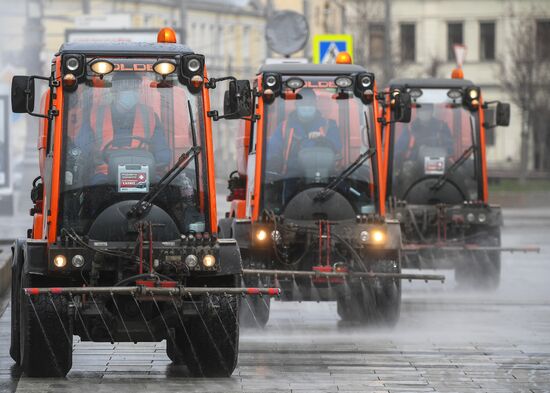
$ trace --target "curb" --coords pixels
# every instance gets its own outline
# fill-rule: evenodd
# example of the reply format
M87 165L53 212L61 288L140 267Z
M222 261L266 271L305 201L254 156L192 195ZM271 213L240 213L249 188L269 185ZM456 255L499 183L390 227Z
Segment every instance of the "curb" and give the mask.
M0 296L4 295L8 290L11 284L11 251L10 247L2 247L0 250Z

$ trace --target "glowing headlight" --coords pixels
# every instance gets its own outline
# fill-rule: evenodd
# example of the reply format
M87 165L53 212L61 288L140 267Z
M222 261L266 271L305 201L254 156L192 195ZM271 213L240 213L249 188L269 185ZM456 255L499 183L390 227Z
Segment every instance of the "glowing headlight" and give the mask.
M67 60L66 65L67 69L71 71L74 71L78 69L80 65L80 63L77 58L72 57Z
M360 238L361 242L367 242L370 238L369 232L367 231L362 231L360 234Z
M153 70L158 74L164 77L174 72L176 68L176 65L174 61L170 60L158 60L153 66Z
M276 230L275 230L271 232L271 237L273 241L277 243L281 241L282 237L280 231Z
M95 73L101 76L102 76L106 75L110 73L114 70L114 64L106 60L105 60L98 59L93 61L90 65L91 70Z
M258 241L262 241L266 240L267 236L267 232L263 229L261 229L256 232L256 238Z
M485 222L487 217L486 216L484 213L480 213L478 216L478 220L480 223L484 223Z
M475 89L471 89L468 93L470 98L472 99L472 100L477 98L478 96L478 91Z
M470 222L474 222L475 220L475 215L472 213L468 213L466 216L467 221Z
M53 263L56 267L61 268L65 267L67 263L67 260L65 256L63 255L58 255L54 257Z
M72 258L71 262L73 266L77 268L81 268L85 264L85 260L83 256L81 255L76 255Z
M188 70L194 73L195 72L197 72L200 68L201 64L199 60L195 58L193 58L188 61L187 66Z
M372 239L374 243L379 244L384 242L385 240L385 235L383 231L379 230L373 230L372 233Z
M342 76L335 79L335 83L338 87L342 88L346 88L351 86L353 83L352 79L350 77L346 77Z
M193 268L197 266L198 264L198 258L194 255L190 254L192 255L188 255L185 260L186 265L190 268Z
M271 75L269 75L266 79L266 81L265 82L268 87L274 87L277 83L277 78L275 76Z
M202 262L205 267L209 268L214 266L216 262L215 256L208 254L203 257L203 261Z

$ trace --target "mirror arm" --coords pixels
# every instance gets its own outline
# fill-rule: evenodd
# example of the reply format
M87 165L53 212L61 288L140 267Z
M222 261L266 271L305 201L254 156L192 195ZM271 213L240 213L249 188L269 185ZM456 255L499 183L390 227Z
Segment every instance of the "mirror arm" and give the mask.
M205 87L209 89L215 89L218 81L219 82L229 80L235 81L237 80L235 77L231 76L226 76L228 77L214 78L209 78L207 82L205 83Z

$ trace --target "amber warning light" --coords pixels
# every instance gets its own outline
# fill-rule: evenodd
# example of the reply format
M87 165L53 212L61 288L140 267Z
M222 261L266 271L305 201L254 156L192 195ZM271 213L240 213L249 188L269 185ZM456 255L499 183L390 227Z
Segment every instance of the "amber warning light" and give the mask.
M351 55L347 52L339 52L337 55L336 60L336 64L352 64L352 60Z
M171 28L165 27L160 30L157 37L157 42L160 43L175 43L177 42L176 35L175 31Z

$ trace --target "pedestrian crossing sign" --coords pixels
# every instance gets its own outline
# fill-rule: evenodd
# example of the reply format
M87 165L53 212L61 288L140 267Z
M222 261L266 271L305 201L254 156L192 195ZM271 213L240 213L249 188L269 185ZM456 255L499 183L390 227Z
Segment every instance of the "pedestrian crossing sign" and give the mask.
M335 64L338 53L343 52L348 52L353 60L353 39L351 35L342 34L332 35L334 34L315 35L313 39L313 63L318 64Z

